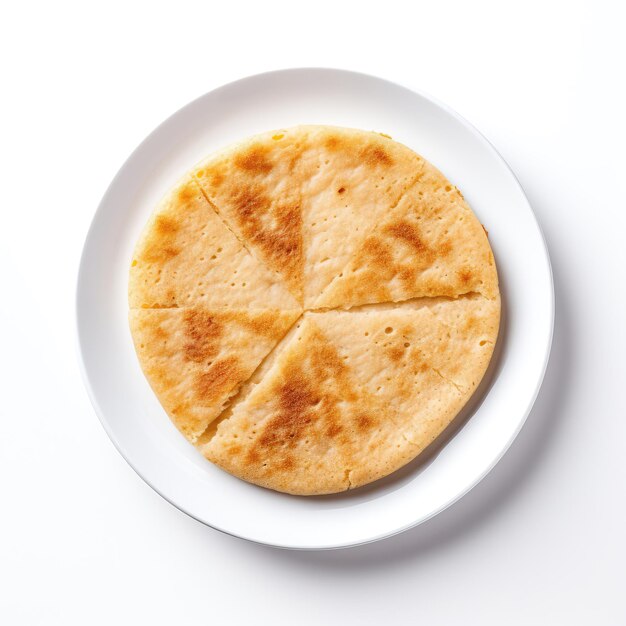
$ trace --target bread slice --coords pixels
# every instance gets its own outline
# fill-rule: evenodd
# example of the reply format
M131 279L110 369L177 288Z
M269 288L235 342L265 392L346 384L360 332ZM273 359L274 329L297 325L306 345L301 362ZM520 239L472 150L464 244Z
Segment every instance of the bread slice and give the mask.
M489 299L498 295L498 279L495 263L486 232L457 189L433 166L426 162L420 177L403 196L393 211L382 219L365 239L346 265L316 301L315 306L319 308L349 307L369 303L407 300L416 297L456 296L472 292L480 293Z
M228 148L200 164L193 173L207 196L221 216L254 256L281 276L295 298L302 302L303 251L301 201L301 190L304 180L311 175L306 158L308 132L296 129L291 131L276 131L257 136Z
M248 380L265 357L282 338L300 315L300 311L218 310L195 307L163 309L134 309L129 312L130 325L139 361L146 377L171 419L192 444L223 411L244 382Z
M316 163L312 176L302 182L302 206L304 261L304 306L310 309L326 287L348 262L366 236L384 216L390 212L406 189L413 183L423 169L424 161L418 155L403 145L377 133L358 130L329 127L309 127L309 172L311 160Z
M249 253L208 203L196 182L189 176L181 181L161 202L149 220L135 248L129 276L129 303L131 308L202 306L217 308L256 308L295 309L299 306L278 275L269 270Z

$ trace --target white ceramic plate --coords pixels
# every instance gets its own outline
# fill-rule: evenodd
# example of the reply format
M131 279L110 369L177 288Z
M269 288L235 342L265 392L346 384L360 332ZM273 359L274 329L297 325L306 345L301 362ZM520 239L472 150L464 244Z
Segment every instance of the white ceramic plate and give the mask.
M99 419L119 451L144 480L172 504L207 525L239 537L276 546L305 549L342 547L373 541L417 525L449 506L476 485L497 462L519 431L537 395L547 363L553 327L553 289L549 260L543 237L525 195L510 169L490 144L456 113L429 97L375 77L344 71L325 69L294 69L252 76L207 93L170 117L136 149L113 180L97 211L86 240L78 278L77 313L79 344L85 381ZM143 377L133 349L127 322L127 275L134 242L160 196L191 166L217 148L256 132L303 123L327 124L377 130L391 135L433 162L460 189L488 231L497 262L503 299L503 318L498 345L486 379L462 415L423 456L388 478L344 495L303 498L276 493L239 481L208 463L174 428Z

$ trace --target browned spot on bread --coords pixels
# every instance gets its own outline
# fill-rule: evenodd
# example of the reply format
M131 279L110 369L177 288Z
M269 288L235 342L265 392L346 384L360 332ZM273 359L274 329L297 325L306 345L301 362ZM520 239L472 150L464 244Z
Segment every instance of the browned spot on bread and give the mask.
M257 451L257 457L266 459L265 473L285 470L285 460L294 449L310 437L322 445L340 441L344 447L350 443L346 437L340 403L354 401L356 394L347 377L347 368L334 347L319 337L309 345L304 356L286 365L283 376L275 384L272 394L276 402L272 417L264 423L257 439L250 449ZM249 453L246 458L247 463L254 464Z
M489 235L488 231L485 227L485 226L481 224L482 227L484 231L486 236L488 237Z
M396 221L398 222L388 225L385 230L395 238L401 240L409 245L420 255L430 255L430 249L423 240L423 239L419 230L415 225L403 220Z
M319 394L315 393L311 388L306 380L297 375L292 378L287 380L279 391L279 403L281 411L281 422L298 425L301 423L301 418L310 408L319 404L320 400ZM303 423L308 423L305 419Z
M394 162L391 156L386 152L382 146L370 144L363 149L360 154L361 159L370 167L383 166L387 167L392 166Z
M472 271L468 268L463 268L457 271L457 275L460 281L464 285L468 285L471 281L473 277Z
M479 320L476 316L472 315L468 315L465 320L465 324L464 325L465 331L472 331L479 328L480 324Z
M233 197L238 226L247 239L255 244L281 267L286 267L286 275L293 275L297 270L296 265L300 262L302 253L301 222L300 205L278 202L273 205L260 186L242 186Z
M326 138L324 142L324 147L331 152L339 151L342 147L346 147L346 142L341 139L337 136L331 136Z
M356 420L356 424L358 431L362 433L372 429L376 422L370 415L364 414L359 414Z
M281 320L277 317L275 313L267 311L255 315L251 314L251 315L236 316L236 321L245 327L251 330L256 334L273 337L281 325Z
M363 253L367 260L366 267L371 264L389 268L392 266L393 260L391 250L380 237L371 236L366 239L363 245Z
M254 448L250 448L246 454L245 462L250 465L259 465L261 458L259 452Z
M181 252L179 248L169 245L149 245L144 252L143 259L149 263L157 263L161 264L175 257Z
M434 249L436 257L444 257L448 255L452 250L452 244L449 240L445 240L437 245Z
M154 230L157 236L156 240L149 243L143 251L141 260L148 263L162 264L176 256L180 253L179 247L175 245L175 239L180 227L179 221L165 215L158 215L155 220L154 225Z
M220 170L215 170L210 173L210 185L214 188L219 188L223 183L225 179L224 175Z
M335 422L336 423L331 423L327 428L325 432L326 436L332 439L336 437L343 431L343 429L341 425Z
M375 295L378 301L389 298L388 283L398 277L409 290L419 275L434 264L437 260L450 254L452 250L452 243L446 239L430 242L422 233L416 223L406 219L399 219L387 224L367 238L356 258L354 269L360 271L359 280L344 288L344 297L351 298ZM404 261L399 259L397 253L399 246L407 246L412 253L408 256L404 254ZM433 295L442 286L432 283ZM423 286L428 288L427 280L423 280Z
M287 454L283 458L279 465L279 468L284 471L292 471L295 467L295 463L294 459L292 455Z
M194 382L194 390L199 399L209 404L221 397L234 387L234 382L240 378L240 367L237 357L227 357L213 363L207 371L197 375Z
M296 150L287 155L284 155L280 158L288 158L288 166L289 174L292 174L299 163L301 159L303 151L301 150Z
M247 186L238 187L233 195L233 202L240 226L245 227L252 220L258 223L271 204L269 197L264 192L260 185L251 185ZM251 226L248 230L252 230Z
M396 363L404 358L405 354L405 350L400 346L392 346L386 351L389 357L392 362Z
M394 238L402 241L411 247L426 263L431 263L438 257L443 257L449 254L452 249L452 245L449 240L445 240L429 245L424 239L419 229L416 225L404 220L399 221L386 227L386 231Z
M238 444L234 445L231 445L227 450L227 454L230 456L234 456L239 455L242 451L242 446Z
M163 329L162 325L155 325L152 330L153 338L157 341L165 341L169 338L169 333Z
M320 401L319 395L312 389L307 380L297 376L288 380L279 388L278 393L279 410L277 414L266 426L258 442L263 448L271 448L279 444L290 444L300 439L304 431L312 421L312 408L318 405Z
M388 167L393 165L394 161L390 154L386 151L382 144L375 139L363 146L360 146L350 139L346 139L340 136L334 135L325 139L324 146L330 153L335 153L342 152L355 159L355 163L363 163L370 167Z
M345 364L338 354L336 349L330 344L324 341L317 345L315 349L310 356L311 368L315 377L322 380L338 378L334 381L339 384L345 381L345 376L347 372L347 368ZM346 388L343 392L347 392Z
M300 213L299 206L282 206L277 208L275 212L276 222L276 227L274 231L260 230L250 236L267 254L280 264L285 264L288 268L298 263L301 256L302 245L300 229ZM289 276L294 271L286 271Z
M247 172L254 174L267 174L273 169L273 165L271 161L268 157L269 148L262 146L252 146L234 158L234 162L235 166Z
M174 219L165 215L158 215L155 220L155 229L158 234L162 236L166 236L174 234L179 230L179 223ZM183 191L179 192L183 194Z
M193 309L185 311L184 319L185 325L185 333L188 339L184 346L184 354L186 360L197 362L201 362L212 357L217 353L218 347L218 343L223 334L223 327L215 318L205 311Z
M402 266L397 273L403 283L409 285L413 284L417 276L418 272L418 268L414 265L407 266Z
M191 204L194 199L198 196L198 189L194 184L190 183L182 186L178 189L177 198L179 203L185 206Z

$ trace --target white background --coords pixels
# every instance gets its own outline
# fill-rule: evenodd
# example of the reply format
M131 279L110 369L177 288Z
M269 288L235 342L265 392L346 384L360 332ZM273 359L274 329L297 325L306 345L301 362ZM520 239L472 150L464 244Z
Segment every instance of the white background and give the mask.
M626 368L626 301L624 279L626 271L626 112L624 16L615 2L409 2L214 3L175 2L166 10L153 3L41 3L1 9L0 40L3 94L0 100L0 170L3 182L0 206L0 489L0 621L4 624L220 623L293 624L626 624L623 592L626 550ZM460 502L423 526L378 544L327 553L288 552L249 544L201 526L166 503L137 477L108 440L88 402L76 361L73 302L78 258L93 212L112 177L133 148L162 120L196 96L235 78L270 69L311 65L363 70L434 94L475 124L496 146L520 178L546 235L554 268L557 308L553 353L542 391L521 435L493 472Z

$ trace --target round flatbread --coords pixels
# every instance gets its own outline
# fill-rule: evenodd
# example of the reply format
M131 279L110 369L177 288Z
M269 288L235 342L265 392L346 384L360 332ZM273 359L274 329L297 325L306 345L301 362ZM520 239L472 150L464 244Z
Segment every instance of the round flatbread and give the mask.
M498 336L500 301L496 268L486 232L455 186L422 157L383 134L323 126L302 126L258 135L218 152L194 168L158 206L139 240L131 264L129 291L131 329L143 371L172 420L209 460L238 477L272 489L300 495L333 493L365 484L389 474L413 459L445 429L471 397L487 369Z

